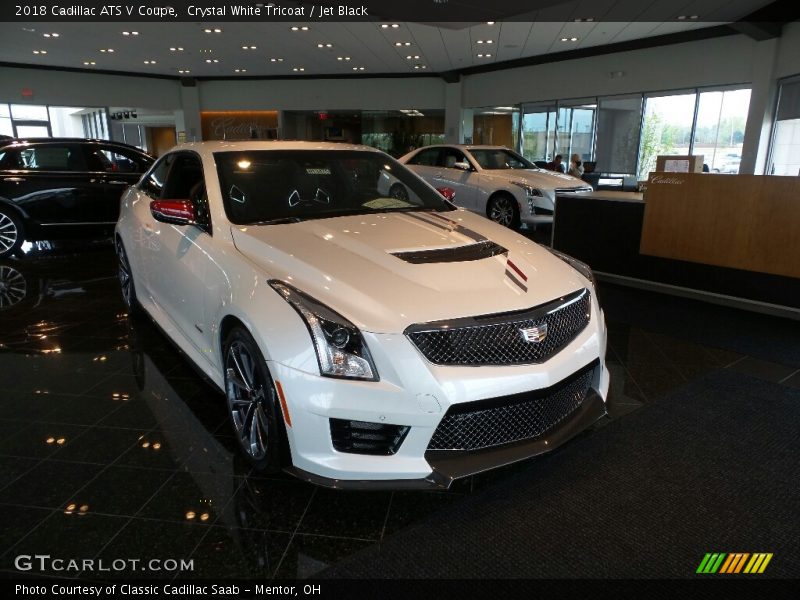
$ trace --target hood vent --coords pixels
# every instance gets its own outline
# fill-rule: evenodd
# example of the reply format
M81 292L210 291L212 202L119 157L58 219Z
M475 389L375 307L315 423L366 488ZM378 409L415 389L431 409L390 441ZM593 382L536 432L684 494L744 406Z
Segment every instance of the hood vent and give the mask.
M491 241L487 240L473 244L451 248L446 248L426 250L393 253L394 256L412 264L442 263L475 261L509 252L505 248Z

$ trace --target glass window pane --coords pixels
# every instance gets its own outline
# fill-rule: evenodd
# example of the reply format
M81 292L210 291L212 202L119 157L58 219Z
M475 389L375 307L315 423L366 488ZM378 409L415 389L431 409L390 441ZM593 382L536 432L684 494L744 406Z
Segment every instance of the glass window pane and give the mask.
M42 105L27 105L11 104L11 110L13 119L18 120L48 121L48 116L47 107Z
M697 93L663 96L646 97L640 149L638 176L639 180L646 180L649 173L655 169L657 155L689 155L692 128Z
M10 118L0 116L0 135L9 136L13 137L14 135L12 123Z
M607 173L632 174L636 172L637 156L642 116L642 95L600 98L598 104L597 128L595 156L596 164L595 171Z
M800 81L795 80L782 83L780 90L777 118L774 129L768 173L775 175L800 176Z
M18 125L16 128L18 138L43 138L49 137L49 134L47 126L40 126Z
M522 130L522 153L524 157L532 161L549 161L554 153L556 118L556 107L552 105L533 104L531 105L523 105Z
M697 120L693 148L693 154L704 156L704 162L711 172L738 174L750 97L750 89L731 90L702 92L699 99Z
M7 104L0 104L0 118L6 118L10 117L10 112L9 105Z

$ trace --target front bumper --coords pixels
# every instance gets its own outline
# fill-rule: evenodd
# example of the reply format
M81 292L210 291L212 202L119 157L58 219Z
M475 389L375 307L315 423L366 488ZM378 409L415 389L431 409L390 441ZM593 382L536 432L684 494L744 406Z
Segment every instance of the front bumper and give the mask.
M268 362L273 378L281 383L293 425L287 428L293 464L289 471L300 478L334 488L447 488L454 479L503 465L548 451L564 442L605 414L604 398L608 395L609 375L605 365L606 335L602 313L593 301L591 323L560 352L542 364L493 367L442 367L428 363L408 339L400 334L364 334L381 378L376 382L356 381L327 378L297 370L276 362ZM579 408L552 430L535 439L474 451L428 451L428 445L449 407L554 387L592 363L596 363L590 388ZM333 446L330 419L337 419L409 426L409 431L396 453L389 455L370 455L336 451Z

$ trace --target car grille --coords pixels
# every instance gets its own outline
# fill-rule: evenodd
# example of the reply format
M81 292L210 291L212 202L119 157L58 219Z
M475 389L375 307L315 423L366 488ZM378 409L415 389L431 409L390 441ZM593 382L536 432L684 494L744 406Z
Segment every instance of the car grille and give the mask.
M479 450L511 443L536 439L546 434L578 409L586 396L593 379L596 362L571 377L545 390L524 393L481 401L455 405L449 409L437 428L428 446L428 450Z
M574 193L581 192L579 193L591 192L595 190L590 186L577 186L579 187L567 188L555 188L554 192L556 195L564 193Z
M335 450L339 452L358 454L381 455L391 455L395 454L404 440L410 428L406 426L338 419L330 419L330 425L332 441Z
M540 363L550 358L578 335L590 322L591 296L588 290L584 289L542 306L519 313L495 315L410 326L405 333L424 356L434 364L451 366L514 365ZM529 341L532 333L534 339L544 337L538 341ZM530 334L526 340L526 330Z

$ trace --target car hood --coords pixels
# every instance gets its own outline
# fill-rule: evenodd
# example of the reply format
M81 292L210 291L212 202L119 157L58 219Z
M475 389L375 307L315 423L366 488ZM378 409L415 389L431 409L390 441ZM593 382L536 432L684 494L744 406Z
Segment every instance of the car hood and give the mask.
M560 188L587 187L589 184L581 180L570 175L556 172L531 169L500 169L498 170L483 170L482 174L499 180L512 181L522 181L534 187L549 190Z
M584 287L587 283L575 270L537 244L482 217L461 210L450 212L385 213L320 219L288 224L232 227L233 240L238 250L264 271L267 277L283 280L334 309L363 330L379 333L397 333L414 323L519 310L537 306ZM488 245L491 241L502 246L507 252L479 259L442 262L441 253L400 258L394 254L448 249L468 253L478 245Z

